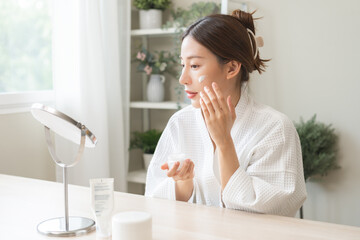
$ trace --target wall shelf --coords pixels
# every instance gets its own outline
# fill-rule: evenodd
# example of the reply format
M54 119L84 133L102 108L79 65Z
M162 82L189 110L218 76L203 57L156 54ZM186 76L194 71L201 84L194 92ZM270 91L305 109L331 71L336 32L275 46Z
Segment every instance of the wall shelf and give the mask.
M131 113L130 116L130 127L129 131L133 131L141 129L142 132L149 130L153 127L150 122L151 114L150 114L152 110L167 110L176 111L188 106L189 104L178 102L172 98L171 100L162 102L149 102L145 100L148 79L148 75L142 74L142 87L140 87L141 81L136 81L137 83L132 86L131 80L131 76L134 70L135 69L130 70L130 75L128 79L131 93L131 88L135 88L137 92L142 91L141 94L144 98L137 98L138 101L131 101L128 107L132 110L141 111L142 113L140 121L135 121L133 128L132 124ZM175 36L175 35L179 29L173 28L166 29L158 28L156 29L135 29L131 30L130 48L133 44L137 44L137 40L140 40L142 47L151 51L158 48L164 50L171 50L173 47L169 45L158 43L158 38L168 38L161 42L173 42L170 38ZM129 169L139 169L135 171L131 171L127 173L127 181L133 183L142 184L142 185L146 183L146 169L140 169L143 165L133 163L134 165ZM168 118L169 113L165 111L157 113L157 119L161 119ZM140 163L140 155L136 157L137 163ZM137 50L135 48L131 48L132 53ZM130 67L133 63L129 57ZM130 153L128 162L135 162L130 160ZM151 42L154 46L150 46ZM140 128L139 124L143 125ZM130 93L130 99L132 97ZM133 187L137 189L137 186Z
M145 184L146 182L146 175L147 173L145 169L139 169L141 170L132 171L128 173L127 177L127 181L137 183Z
M169 36L175 34L176 29L175 28L163 29L160 28L156 29L141 29L131 30L131 36L137 36L142 37L140 36L156 37L160 37Z

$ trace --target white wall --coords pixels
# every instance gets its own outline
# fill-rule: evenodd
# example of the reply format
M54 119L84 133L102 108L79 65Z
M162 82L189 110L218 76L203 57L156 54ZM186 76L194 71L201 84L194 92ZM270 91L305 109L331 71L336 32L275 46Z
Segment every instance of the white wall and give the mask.
M47 148L45 140L44 129L42 125L32 117L31 112L23 113L0 115L0 173L5 174L55 181L55 163L52 161Z
M311 1L307 0L298 1L280 0L254 0L249 3L251 9L258 9L256 16L264 16L258 23L258 34L263 35L265 42L264 48L260 50L262 58L271 58L267 72L260 77L255 75L252 84L252 91L259 101L270 105L286 114L294 121L299 121L301 116L307 121L315 112L319 121L333 125L340 137L340 143L341 157L339 163L342 169L332 172L323 179L314 179L307 183L308 197L304 206L304 214L307 219L360 226L360 188L358 184L360 180L360 93L360 79L358 74L360 54L360 2L355 0L336 1L322 0Z

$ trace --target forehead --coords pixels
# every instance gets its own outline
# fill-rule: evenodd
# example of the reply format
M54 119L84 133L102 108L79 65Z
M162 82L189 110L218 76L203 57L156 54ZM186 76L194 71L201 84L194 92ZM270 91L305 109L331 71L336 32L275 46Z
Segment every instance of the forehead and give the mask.
M198 42L192 37L190 36L188 36L184 38L181 46L181 53L180 58L182 58L184 60L194 58L202 58L213 57L210 55L214 55L208 49Z

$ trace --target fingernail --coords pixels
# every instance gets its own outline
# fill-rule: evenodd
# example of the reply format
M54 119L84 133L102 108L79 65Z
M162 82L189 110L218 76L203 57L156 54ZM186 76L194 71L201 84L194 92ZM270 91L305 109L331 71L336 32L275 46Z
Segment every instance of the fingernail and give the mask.
M203 89L205 89L205 91L209 91L209 88L207 86Z

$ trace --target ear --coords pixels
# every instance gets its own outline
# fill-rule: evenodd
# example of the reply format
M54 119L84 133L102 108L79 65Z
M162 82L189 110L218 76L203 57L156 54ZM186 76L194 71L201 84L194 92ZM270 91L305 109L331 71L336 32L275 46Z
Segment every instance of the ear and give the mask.
M227 66L227 79L231 79L237 76L240 71L241 67L241 63L237 61L233 60L231 61L226 64Z

